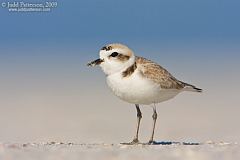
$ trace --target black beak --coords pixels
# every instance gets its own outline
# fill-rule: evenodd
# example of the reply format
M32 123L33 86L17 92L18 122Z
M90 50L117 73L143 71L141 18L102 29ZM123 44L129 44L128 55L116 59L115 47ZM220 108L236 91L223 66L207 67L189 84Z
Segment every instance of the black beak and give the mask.
M98 59L94 61L88 63L87 66L94 66L99 65L103 62L105 61L101 59Z

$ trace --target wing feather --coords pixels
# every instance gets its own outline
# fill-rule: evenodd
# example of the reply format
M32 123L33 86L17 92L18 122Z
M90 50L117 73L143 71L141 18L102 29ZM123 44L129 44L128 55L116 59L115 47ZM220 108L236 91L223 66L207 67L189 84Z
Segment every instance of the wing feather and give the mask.
M185 86L185 84L178 80L174 77L165 69L161 66L149 60L142 57L136 57L137 66L139 69L142 75L147 78L160 85L161 88L166 89L183 89Z

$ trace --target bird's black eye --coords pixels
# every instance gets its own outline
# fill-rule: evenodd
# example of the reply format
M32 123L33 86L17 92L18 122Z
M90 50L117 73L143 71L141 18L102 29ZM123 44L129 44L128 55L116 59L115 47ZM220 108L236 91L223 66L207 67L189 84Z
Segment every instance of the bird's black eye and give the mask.
M109 56L114 57L118 56L119 53L115 52L114 52Z

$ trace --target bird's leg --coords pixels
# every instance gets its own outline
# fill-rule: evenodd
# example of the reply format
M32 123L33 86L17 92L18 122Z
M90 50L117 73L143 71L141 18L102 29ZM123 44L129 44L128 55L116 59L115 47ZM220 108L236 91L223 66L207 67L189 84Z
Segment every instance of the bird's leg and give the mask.
M157 117L156 107L154 103L153 111L153 115L152 116L153 120L153 124L152 133L149 141L148 144L153 144L156 142L152 139L154 139L154 134L155 128Z
M134 144L138 144L139 142L138 136L139 132L140 123L142 116L142 114L138 104L135 104L137 112L137 122L136 133L132 142L128 143L121 143L124 144L130 145Z
M134 105L136 106L137 114L137 124L135 138L134 136L133 142L138 143L139 143L138 137L139 131L140 123L142 116L142 114L138 104Z

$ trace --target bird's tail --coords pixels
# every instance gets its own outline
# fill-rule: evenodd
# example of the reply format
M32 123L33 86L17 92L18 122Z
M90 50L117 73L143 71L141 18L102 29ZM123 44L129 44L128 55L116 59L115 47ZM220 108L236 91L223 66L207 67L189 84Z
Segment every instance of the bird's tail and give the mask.
M193 85L183 82L180 83L183 83L185 87L182 89L185 91L198 92L202 92L202 89L198 88Z

